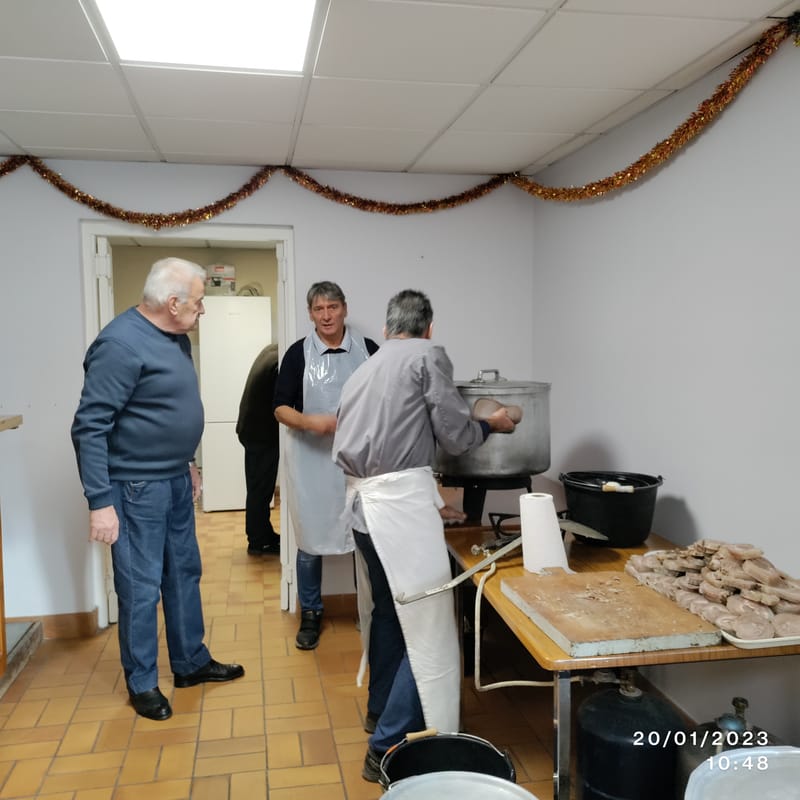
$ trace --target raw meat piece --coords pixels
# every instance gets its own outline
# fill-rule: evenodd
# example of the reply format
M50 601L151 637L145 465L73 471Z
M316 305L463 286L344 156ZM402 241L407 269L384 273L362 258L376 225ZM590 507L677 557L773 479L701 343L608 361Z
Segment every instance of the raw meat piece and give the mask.
M755 614L769 620L775 615L770 608L759 603L756 603L743 597L739 594L730 596L726 602L726 604L729 610L738 615L748 615Z
M772 621L776 636L800 636L800 615L784 613L780 613L775 615Z
M727 599L731 596L731 592L726 589L720 588L704 580L699 587L699 592L712 602L719 603L725 603Z
M772 585L776 585L782 582L780 573L770 561L762 557L750 558L743 561L742 568L747 574L754 578L760 583Z
M766 639L773 638L774 634L774 628L772 622L769 620L754 614L745 614L740 616L734 627L734 635L740 639L751 640Z

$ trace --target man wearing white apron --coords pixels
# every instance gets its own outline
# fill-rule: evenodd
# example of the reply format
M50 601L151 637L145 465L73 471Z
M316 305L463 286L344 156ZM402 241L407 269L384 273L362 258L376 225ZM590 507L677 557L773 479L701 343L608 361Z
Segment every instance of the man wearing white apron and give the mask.
M437 442L448 452L457 455L481 446L491 431L512 432L515 426L503 407L485 421L471 420L470 409L452 381L452 366L443 348L431 342L433 312L428 298L423 293L407 289L389 300L385 331L386 340L379 352L356 370L342 391L332 455L347 477L349 507L345 515L353 526L359 566L370 580L358 582L362 640L370 669L366 730L372 730L362 775L367 780L378 781L382 755L410 732L432 726L441 732L458 732L461 678L457 631L452 593L441 593L404 606L393 601L398 594L410 595L449 582L451 576L442 523L442 504L431 469Z
M288 483L286 495L297 541L296 577L301 616L301 624L296 639L296 647L309 650L318 646L323 609L321 589L323 555L350 553L354 547L351 532L342 519L345 497L345 483L342 471L331 460L331 450L336 421L335 414L344 382L378 347L374 341L364 338L345 326L347 307L343 292L337 284L325 281L313 284L307 295L309 316L315 327L313 332L288 348L280 365L273 404L276 419L289 428L285 451L284 476Z

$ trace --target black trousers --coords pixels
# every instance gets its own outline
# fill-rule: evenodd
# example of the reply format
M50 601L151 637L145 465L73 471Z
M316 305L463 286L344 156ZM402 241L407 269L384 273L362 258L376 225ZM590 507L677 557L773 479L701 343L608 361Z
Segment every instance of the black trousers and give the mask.
M279 456L278 444L249 443L244 445L245 453L246 501L245 516L245 527L249 546L256 547L272 544L279 544L280 538L275 532L270 520L270 503L274 492L277 479Z

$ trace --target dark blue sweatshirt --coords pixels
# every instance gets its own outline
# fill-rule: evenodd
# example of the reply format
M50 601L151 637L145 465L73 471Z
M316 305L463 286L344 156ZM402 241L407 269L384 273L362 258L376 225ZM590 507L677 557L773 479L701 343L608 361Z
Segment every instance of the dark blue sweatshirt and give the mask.
M204 420L196 373L191 357L191 346L187 335L166 333L155 326L132 307L119 315L104 328L89 348L84 361L85 380L81 397L71 430L81 480L90 510L112 505L111 481L134 481L167 479L184 474L202 436Z

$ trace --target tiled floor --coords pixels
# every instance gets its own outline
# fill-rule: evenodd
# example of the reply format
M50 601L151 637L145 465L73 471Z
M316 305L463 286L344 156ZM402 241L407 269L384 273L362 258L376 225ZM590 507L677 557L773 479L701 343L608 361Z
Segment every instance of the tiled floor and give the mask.
M127 701L114 626L87 640L45 641L0 701L0 800L43 798L50 800L315 800L377 800L382 789L360 778L367 737L362 728L367 691L354 685L361 645L351 613L326 613L321 644L314 652L295 649L296 616L279 610L279 566L277 559L246 556L242 512L198 513L198 534L205 564L202 585L208 644L216 659L238 661L246 667L245 678L231 683L174 690L162 635L160 685L173 704L174 716L161 723L137 717ZM520 784L542 800L552 798L552 692L546 688L511 688L477 693L470 678L464 678L463 728L510 752ZM485 630L482 683L515 678L546 679L499 622L488 617Z

